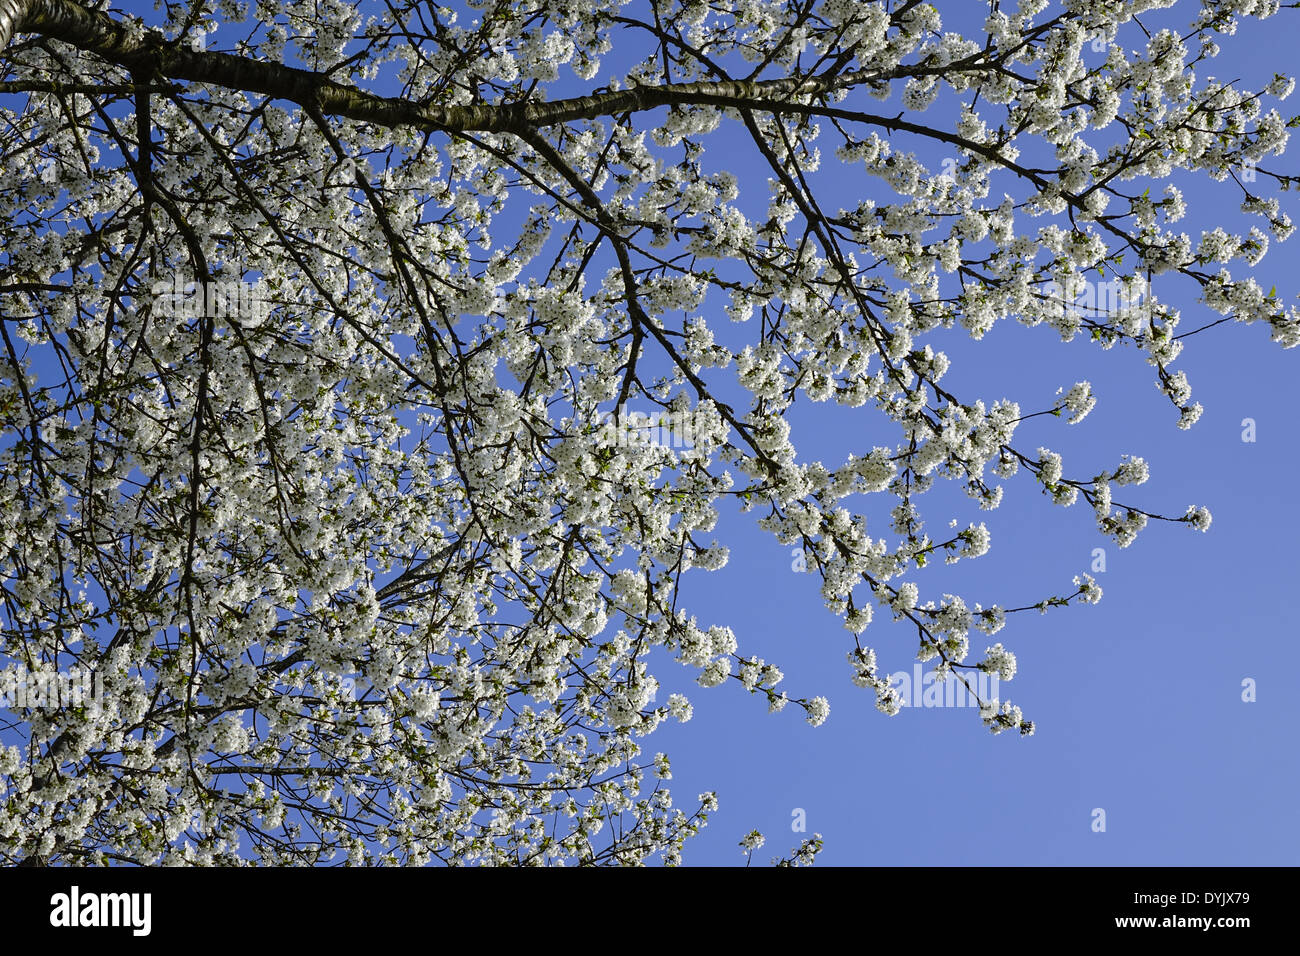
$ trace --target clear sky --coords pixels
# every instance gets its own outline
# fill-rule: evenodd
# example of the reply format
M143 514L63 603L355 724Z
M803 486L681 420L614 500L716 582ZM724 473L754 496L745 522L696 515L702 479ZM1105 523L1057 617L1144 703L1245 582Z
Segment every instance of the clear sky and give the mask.
M752 826L769 836L756 861L796 846L795 810L827 841L820 863L886 865L1171 864L1295 864L1300 858L1299 700L1289 655L1298 638L1292 603L1297 590L1296 423L1287 398L1299 356L1270 342L1267 328L1228 324L1191 337L1176 366L1186 370L1205 415L1189 432L1173 427L1178 414L1155 387L1153 371L1133 349L1101 350L1081 339L1067 346L1050 328L1030 329L1003 322L977 344L957 332L930 340L954 359L945 385L965 400L1013 398L1027 411L1049 407L1057 389L1089 378L1100 401L1078 426L1043 417L1021 425L1016 447L1045 445L1065 455L1065 474L1089 478L1127 453L1146 457L1152 478L1140 487L1115 488L1117 500L1177 516L1193 503L1209 506L1215 519L1208 533L1153 521L1132 546L1122 550L1098 532L1089 506L1055 507L1022 475L1007 482L1003 506L990 514L968 502L957 511L927 513L932 535L946 529L946 519L985 520L993 536L989 555L951 568L931 566L916 577L924 600L950 590L974 601L1015 606L1071 591L1071 578L1091 568L1097 546L1105 549L1106 571L1094 575L1106 592L1100 604L1013 615L996 638L973 632L971 660L997 639L1018 654L1019 673L999 689L1037 723L1035 736L991 735L969 708L907 708L891 719L874 709L874 693L853 687L845 657L852 640L820 603L818 576L792 573L790 553L743 516L723 516L717 535L732 547L729 566L713 574L689 576L684 594L703 624L730 623L745 655L756 653L783 667L790 696L828 695L832 714L822 728L809 727L794 708L775 716L737 685L691 693L696 716L685 726L666 726L647 745L670 753L680 801L708 786L718 789L720 809L687 851L688 864L731 864L743 858L736 841ZM1199 72L1256 84L1291 68L1300 19L1287 11L1222 40L1223 54ZM796 409L793 439L801 457L835 459L893 438L869 408L849 411L806 403ZM1203 227L1245 232L1237 185L1178 175L1189 209L1182 226L1195 240ZM916 630L879 613L862 640L876 648L885 672L911 669ZM1254 275L1289 301L1300 291L1295 241L1274 246ZM1181 332L1219 318L1198 302L1192 281L1178 278L1155 285L1159 296L1182 310ZM826 193L850 209L861 198L887 199L839 172ZM1189 21L1198 5L1183 2L1146 24ZM753 160L738 149L727 153L742 181ZM1025 192L1004 173L993 184L1021 197ZM923 146L896 138L895 146L937 158ZM1297 160L1282 156L1269 167L1297 172ZM1282 194L1283 210L1297 217L1295 193ZM1256 681L1256 701L1242 701L1245 679ZM1142 39L1128 26L1120 38L1130 48ZM1093 831L1096 808L1105 810L1105 832ZM1255 442L1242 441L1247 418L1255 421ZM953 4L938 4L948 27Z

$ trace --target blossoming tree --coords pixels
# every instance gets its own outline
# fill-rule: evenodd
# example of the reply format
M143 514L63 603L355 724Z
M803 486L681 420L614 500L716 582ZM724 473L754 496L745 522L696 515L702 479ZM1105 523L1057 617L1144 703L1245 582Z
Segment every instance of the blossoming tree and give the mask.
M660 700L654 670L681 662L708 688L737 680L776 711L790 705L815 726L828 717L825 697L786 695L778 666L744 654L743 634L696 617L678 598L683 574L722 567L728 548L711 537L721 509L744 511L819 574L828 614L842 617L850 676L889 715L900 698L862 636L873 620L949 680L1015 676L1015 654L991 641L1009 613L1100 598L1087 574L1068 592L1013 609L924 594L926 560L977 558L991 545L984 523L930 538L920 508L938 478L996 509L1006 481L1094 511L1100 532L1125 546L1152 518L1207 529L1208 510L1153 514L1119 500L1148 474L1142 458L1123 458L1072 476L1057 452L1017 444L1018 423L1046 412L1077 423L1095 404L1090 383L1067 384L1049 408L952 394L943 383L950 360L925 338L958 325L976 340L1005 320L1143 352L1182 429L1201 414L1176 360L1187 336L1160 286L1181 276L1223 320L1262 325L1285 348L1300 342L1298 314L1241 272L1293 229L1270 194L1295 182L1269 166L1292 126L1271 105L1294 85L1282 75L1262 90L1197 77L1244 18L1277 14L1278 0L1093 0L951 3L951 12L917 0L469 0L465 3L199 0L138 12L71 0L0 0L0 418L0 581L5 675L87 668L103 686L94 699L6 710L0 747L0 862L199 862L673 862L716 804L711 792L679 810L668 793L669 759L643 748L657 724L692 716L685 695ZM787 414L794 403L840 403L876 420L874 441L826 463L799 457ZM1259 225L1186 236L1181 192L1160 182L1176 171L1218 181ZM661 413L685 442L642 440L626 425L633 406ZM1034 730L1010 700L983 700L979 715L993 732ZM1078 309L1077 289L1114 285L1110 308ZM834 168L854 169L855 195L821 188ZM808 862L821 843L810 839L785 862ZM955 123L925 116L956 103Z

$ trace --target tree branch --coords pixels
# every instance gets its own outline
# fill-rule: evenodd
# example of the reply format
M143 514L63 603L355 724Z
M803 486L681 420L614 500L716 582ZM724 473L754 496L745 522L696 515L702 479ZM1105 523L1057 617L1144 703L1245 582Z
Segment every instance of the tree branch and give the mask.
M167 40L155 30L136 38L124 23L70 0L0 0L0 51L15 33L35 33L69 44L134 73L174 80L185 80L283 99L330 114L387 127L410 126L425 130L511 132L632 111L644 111L671 105L747 106L759 110L783 111L791 97L816 95L864 81L877 74L871 69L842 74L832 70L816 76L795 76L759 81L719 81L643 86L554 101L491 105L439 106L370 93L315 72L224 53L193 50L179 40Z

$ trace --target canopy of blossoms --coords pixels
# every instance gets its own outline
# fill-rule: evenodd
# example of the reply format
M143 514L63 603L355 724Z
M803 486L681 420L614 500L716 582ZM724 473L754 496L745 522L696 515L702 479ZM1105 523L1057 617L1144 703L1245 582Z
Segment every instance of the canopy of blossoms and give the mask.
M1098 401L1089 382L1067 382L1045 408L954 394L943 383L951 361L926 336L955 326L978 340L1001 321L1142 352L1181 429L1202 413L1177 362L1187 331L1160 286L1179 279L1224 320L1263 326L1283 348L1300 343L1298 313L1249 277L1249 268L1294 228L1272 195L1295 181L1270 167L1293 126L1275 108L1295 84L1282 76L1261 90L1202 77L1241 18L1273 16L1278 0L1215 0L1179 5L1180 29L1164 28L1173 0L1078 0L940 4L901 0L470 0L466 3L202 0L143 12L69 0L0 0L0 510L0 681L84 667L99 683L92 701L0 711L0 861L87 863L601 863L674 862L717 803L712 792L674 805L669 760L646 745L662 721L691 719L688 697L661 694L654 672L684 664L705 688L732 682L817 726L830 712L817 687L794 691L724 623L700 620L678 597L683 575L721 568L729 550L712 535L722 510L742 510L818 574L828 614L841 619L850 678L891 715L901 703L867 639L873 620L947 680L1016 676L1016 655L993 638L1010 614L1101 598L1091 576L1019 608L926 592L926 562L977 559L992 543L982 521L930 537L950 516L921 512L935 483L951 483L988 510L1016 491L1095 511L1099 532L1125 547L1153 519L1209 528L1204 507L1158 516L1122 500L1149 472L1141 457L1078 463L1016 441L1017 424L1036 414L1078 423ZM871 440L837 460L806 460L786 414L795 403L838 403L872 419ZM1185 234L1175 171L1217 181L1240 200L1242 229ZM985 699L978 713L992 732L1034 730L1011 700ZM630 408L652 411L687 441L645 441L627 422ZM1075 290L1110 283L1114 308L1074 309ZM854 170L857 194L818 189L829 168ZM945 26L946 8L982 11L965 35ZM812 838L784 861L808 863L821 844ZM925 114L956 103L956 123Z

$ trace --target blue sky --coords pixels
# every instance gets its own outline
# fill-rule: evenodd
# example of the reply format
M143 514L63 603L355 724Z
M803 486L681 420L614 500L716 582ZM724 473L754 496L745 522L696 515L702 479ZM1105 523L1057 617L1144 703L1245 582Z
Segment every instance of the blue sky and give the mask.
M1049 407L1058 387L1089 378L1100 403L1087 419L1072 427L1055 418L1033 419L1017 432L1017 447L1047 446L1064 454L1066 475L1088 477L1127 454L1144 455L1152 471L1146 485L1116 489L1116 499L1175 516L1194 503L1208 506L1215 518L1208 534L1155 521L1123 551L1096 531L1090 507L1055 507L1022 476L1009 480L1003 506L989 514L968 505L926 512L933 535L953 516L989 524L993 550L978 560L917 574L923 600L951 589L969 600L1015 606L1071 591L1071 577L1091 568L1096 546L1107 551L1101 604L1014 615L995 638L972 634L972 659L996 639L1018 653L1019 673L1000 687L1038 726L1034 737L992 736L969 708L907 708L891 719L874 710L872 693L853 687L844 656L852 639L821 605L817 576L792 573L789 552L741 516L723 517L717 535L732 546L730 565L710 575L689 577L684 595L702 623L730 623L741 640L741 655L758 654L783 667L791 696L826 694L832 715L821 729L804 725L796 709L775 716L737 685L692 693L695 718L657 733L647 745L671 754L679 801L708 786L717 788L721 808L687 851L688 864L732 864L743 858L736 841L752 826L769 836L756 861L784 852L801 838L790 829L796 808L827 842L821 863L884 865L1216 865L1295 864L1300 855L1296 729L1300 716L1287 650L1297 638L1290 598L1295 592L1297 514L1291 477L1300 462L1287 392L1298 356L1269 342L1267 328L1229 324L1191 337L1176 366L1186 370L1205 415L1189 432L1175 429L1176 412L1155 386L1153 371L1133 349L1100 350L1082 340L1064 345L1053 330L1002 323L977 344L955 332L930 340L954 359L945 385L965 400L1013 398L1027 411ZM1288 67L1298 26L1286 10L1268 22L1246 24L1202 73L1260 83ZM833 458L890 438L871 411L805 405L795 409L793 439L802 459ZM1183 175L1174 178L1190 210L1181 227L1196 239L1202 227L1245 232L1236 185ZM916 632L879 613L862 640L876 648L885 671L910 670ZM1275 246L1253 273L1290 302L1298 291L1294 242ZM1182 310L1181 332L1214 320L1188 279L1156 284L1160 296ZM865 194L847 179L831 185L836 202L849 208ZM1190 20L1194 5L1181 3L1155 22ZM993 182L1020 197L1024 191L1003 174ZM1241 700L1246 678L1256 681L1256 702ZM1294 172L1296 163L1284 156L1264 165ZM1246 418L1255 421L1256 442L1242 441ZM1105 833L1092 830L1096 808L1105 810ZM1140 37L1130 25L1120 37L1131 48ZM1294 194L1282 194L1283 210L1296 215Z

